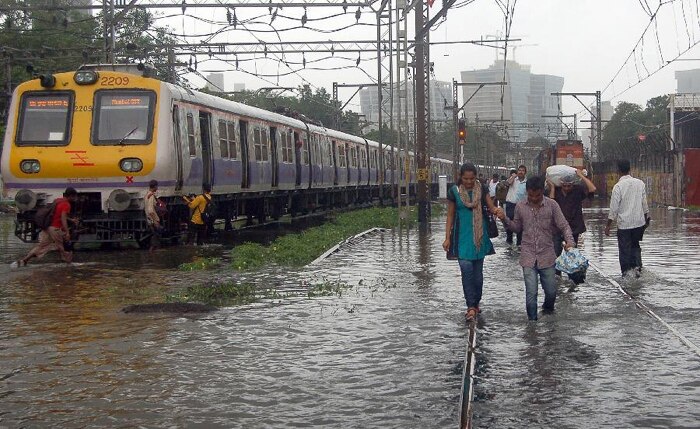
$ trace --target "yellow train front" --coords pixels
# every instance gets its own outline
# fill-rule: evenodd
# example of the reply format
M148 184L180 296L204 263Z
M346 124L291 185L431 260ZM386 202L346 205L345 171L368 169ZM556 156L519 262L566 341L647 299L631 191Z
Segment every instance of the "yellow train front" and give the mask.
M79 197L73 213L80 219L79 242L109 242L139 241L149 233L142 206L150 178L172 176L172 152L157 144L159 140L168 141L168 136L159 132L159 109L169 109L160 99L161 82L144 76L134 68L136 74L123 71L85 68L77 71L42 76L19 85L13 93L0 166L6 194L14 197L20 212L17 217L15 234L24 241L35 241L38 233L32 221L37 208L54 200L69 186L78 189ZM166 189L175 185L166 181L160 185Z

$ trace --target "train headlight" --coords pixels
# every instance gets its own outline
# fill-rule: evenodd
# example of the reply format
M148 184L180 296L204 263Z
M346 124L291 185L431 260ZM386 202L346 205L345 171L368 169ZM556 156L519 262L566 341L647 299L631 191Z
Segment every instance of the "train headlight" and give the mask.
M83 71L77 71L74 75L74 81L79 85L90 85L95 83L98 79L98 73L94 71L90 70L85 70Z
M114 189L110 194L108 200L108 205L110 209L117 211L124 211L130 206L131 202L131 195L123 189Z
M120 161L120 167L122 171L127 172L140 172L143 168L143 163L140 159L136 158L125 158Z
M23 173L28 174L35 174L40 172L40 162L35 159L25 159L20 162L20 169Z
M36 205L37 201L37 195L33 191L26 189L22 189L16 193L15 198L15 202L18 209L22 211L32 210Z

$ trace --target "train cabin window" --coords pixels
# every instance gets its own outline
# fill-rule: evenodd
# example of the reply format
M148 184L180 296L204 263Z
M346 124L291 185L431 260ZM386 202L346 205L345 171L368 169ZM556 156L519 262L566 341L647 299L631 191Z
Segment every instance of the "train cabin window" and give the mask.
M281 134L282 158L282 163L293 163L293 141L291 133L283 132Z
M69 91L55 91L51 92L27 92L22 95L19 125L16 141L16 146L61 146L69 144L72 114L74 107L74 93Z
M236 133L236 129L235 122L229 121L227 124L227 129L229 148L229 153L230 159L234 160L238 160L237 152Z
M189 153L190 157L196 157L197 153L196 150L196 145L194 123L193 113L188 113L186 118L187 134Z
M308 138L306 134L305 133L302 137L302 163L305 165L309 165L309 143Z
M253 132L254 150L255 160L260 161L262 158L261 140L261 136L260 129L256 127L255 127Z
M350 149L350 166L353 168L357 168L357 150L356 146L352 145Z
M337 146L337 148L338 154L337 152L338 160L338 166L344 168L346 167L346 161L345 144L341 143Z
M99 90L95 93L92 134L92 145L146 145L151 143L154 125L154 116L156 96L155 92L147 90L137 90L112 89L108 90Z
M261 154L262 156L261 160L264 161L268 161L269 157L269 144L268 129L263 129L260 131L261 135Z
M221 158L225 159L229 159L229 147L227 134L228 134L226 120L219 120L218 122L219 144L220 148Z
M230 159L234 160L237 159L237 152L235 134L235 123L230 121L219 120L218 124L219 136L219 142L221 153L221 157L224 159Z

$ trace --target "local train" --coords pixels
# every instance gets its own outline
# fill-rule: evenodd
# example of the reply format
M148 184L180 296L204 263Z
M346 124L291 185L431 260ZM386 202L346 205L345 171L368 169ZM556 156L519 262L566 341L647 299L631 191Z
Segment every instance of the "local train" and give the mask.
M78 242L116 243L134 241L146 247L150 234L143 209L149 181L155 178L159 183L159 196L167 202L168 212L164 222L167 237L178 238L191 215L181 196L201 193L203 184L211 184L217 209L217 217L230 227L231 221L242 217L252 221L357 203L367 203L390 196L392 184L408 179L409 189L402 192L414 193L417 174L415 158L367 139L323 127L305 119L286 116L196 91L149 77L148 69L131 65L82 66L76 71L44 75L21 84L13 91L0 166L6 194L13 195L19 211L14 234L25 242L36 241L39 232L33 222L35 210L59 197L67 186L77 188L80 197L73 211L81 222ZM451 176L452 161L431 157L429 183L436 184L439 175Z
M591 163L585 153L583 145L580 140L558 140L555 144L540 151L535 160L536 165L538 169L538 174L545 175L547 167L554 165L566 165L580 169L586 169L590 176L591 170Z

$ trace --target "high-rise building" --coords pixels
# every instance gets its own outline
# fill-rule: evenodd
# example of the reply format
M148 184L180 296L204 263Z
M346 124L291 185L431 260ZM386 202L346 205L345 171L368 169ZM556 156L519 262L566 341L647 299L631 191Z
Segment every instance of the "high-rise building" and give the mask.
M445 105L452 106L452 83L441 81L429 81L430 99L430 109L431 121L442 121L447 122L452 120L452 113L445 110ZM406 114L406 104L405 100L408 100L408 124L409 130L412 130L415 119L413 82L411 81L405 91L403 91L405 85L403 84L393 91L393 107L392 114L395 118L399 112L399 102L401 103L400 110L402 116ZM372 124L371 129L377 129L379 104L378 99L378 91L376 87L363 88L359 93L361 113L365 116L366 120ZM383 98L389 100L389 93L388 89L383 89ZM384 111L382 121L388 125L389 119ZM386 109L388 112L388 105Z
M549 126L559 127L557 117L542 117L559 115L561 111L561 96L552 96L551 92L561 92L565 78L552 75L532 74L529 66L510 60L504 64L503 60L497 60L488 68L461 72L462 83L473 83L478 85L463 85L463 100L469 100L464 109L469 122L475 122L478 116L479 122L494 122L503 120L509 131L509 139L522 142L531 137L540 136L547 137L541 133ZM506 85L495 85L492 83L504 81L504 72ZM478 83L491 83L480 88Z
M694 70L676 71L675 75L677 83L677 93L700 93L700 69L692 69Z
M210 73L206 76L207 82L206 87L213 91L218 92L225 92L224 75L223 73Z

